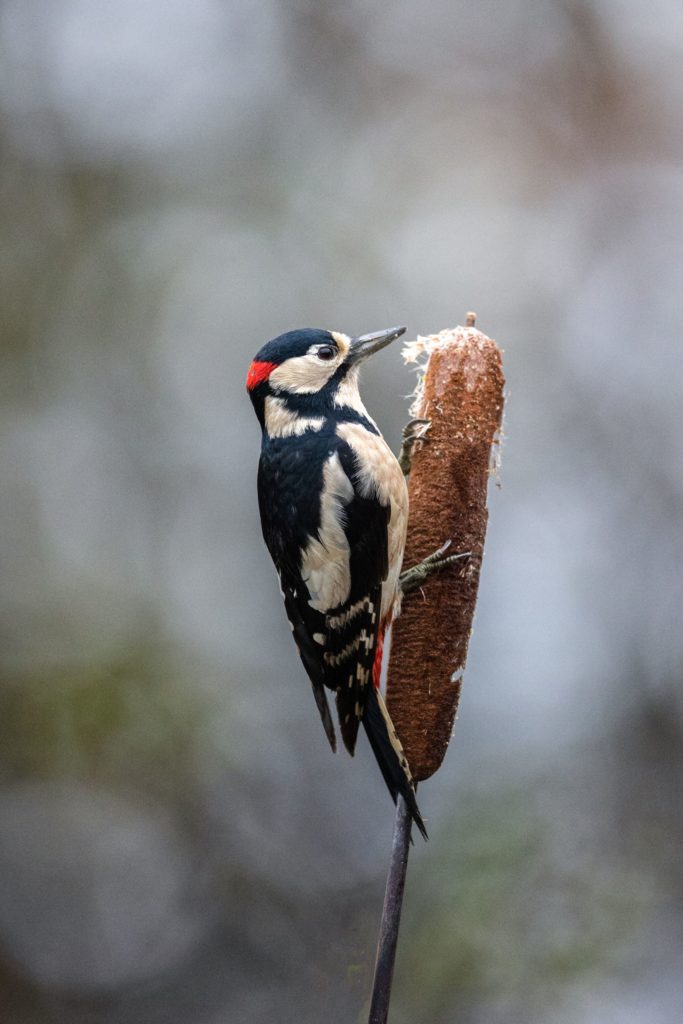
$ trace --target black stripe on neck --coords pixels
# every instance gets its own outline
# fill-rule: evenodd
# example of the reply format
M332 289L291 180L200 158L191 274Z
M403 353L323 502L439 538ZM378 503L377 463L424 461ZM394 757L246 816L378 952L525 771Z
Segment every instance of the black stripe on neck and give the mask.
M335 423L355 423L362 426L371 433L379 436L380 432L374 423L361 413L349 406L339 406L334 403L334 394L327 393L324 389L314 394L297 394L286 392L278 392L277 397L284 402L286 408L294 414L309 417L322 417Z

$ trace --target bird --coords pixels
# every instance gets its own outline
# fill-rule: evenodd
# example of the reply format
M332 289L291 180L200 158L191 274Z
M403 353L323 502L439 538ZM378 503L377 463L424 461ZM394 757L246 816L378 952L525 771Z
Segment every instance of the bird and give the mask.
M428 839L408 762L380 691L380 679L384 637L402 602L401 575L408 519L408 491L403 470L359 396L360 364L406 332L404 326L352 337L340 332L309 328L285 332L262 345L249 366L245 384L263 433L256 485L263 537L278 574L286 611L303 666L308 674L324 730L332 750L336 750L336 734L326 692L334 693L341 736L347 751L353 756L361 723L393 801L402 796L420 833Z

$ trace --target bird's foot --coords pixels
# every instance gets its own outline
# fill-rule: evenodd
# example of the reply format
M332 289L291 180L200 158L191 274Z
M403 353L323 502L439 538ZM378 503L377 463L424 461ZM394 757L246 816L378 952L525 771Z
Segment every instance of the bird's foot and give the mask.
M405 476L409 475L416 443L425 439L431 425L431 420L420 418L414 418L409 421L403 429L402 434L402 445L398 460L401 468Z
M404 595L419 587L431 576L457 561L468 558L474 555L471 551L448 555L446 554L452 543L449 539L447 542L421 562L402 573L399 579L400 587Z

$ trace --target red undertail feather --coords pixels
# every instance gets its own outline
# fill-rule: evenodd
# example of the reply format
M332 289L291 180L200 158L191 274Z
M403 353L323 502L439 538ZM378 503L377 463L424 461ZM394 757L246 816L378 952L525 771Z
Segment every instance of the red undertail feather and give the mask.
M380 687L384 640L386 626L380 626L377 637L375 653L372 671L372 679L374 688L379 689Z

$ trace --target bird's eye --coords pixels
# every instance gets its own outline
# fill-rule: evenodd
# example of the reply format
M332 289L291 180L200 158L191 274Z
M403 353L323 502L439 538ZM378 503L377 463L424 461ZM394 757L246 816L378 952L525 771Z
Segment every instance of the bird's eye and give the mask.
M336 351L334 347L329 345L323 345L317 349L317 357L325 361L328 361L334 358L336 354Z

